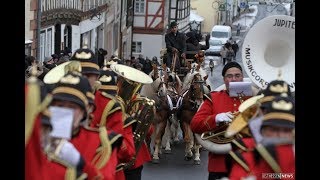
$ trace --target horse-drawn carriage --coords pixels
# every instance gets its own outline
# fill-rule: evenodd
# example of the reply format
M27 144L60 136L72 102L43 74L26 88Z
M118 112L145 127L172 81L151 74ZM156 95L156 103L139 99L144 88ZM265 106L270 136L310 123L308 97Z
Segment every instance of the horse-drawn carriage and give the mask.
M159 154L162 148L162 138L165 133L166 126L171 127L171 125L175 126L176 131L172 133L168 133L171 137L167 138L165 145L165 152L171 152L170 141L173 139L177 140L177 132L179 124L183 134L183 139L186 147L185 152L185 160L191 160L194 154L194 160L196 164L200 164L199 151L200 146L196 142L192 131L189 126L191 120L193 116L202 102L203 95L209 92L202 73L199 73L199 69L190 66L194 66L195 56L200 50L192 51L187 51L187 58L182 59L179 69L173 68L175 64L175 61L179 60L176 55L173 59L173 66L170 68L165 65L167 56L166 49L162 49L160 52L161 65L154 64L153 69L149 75L154 81L149 85L144 85L139 93L143 96L146 96L154 100L156 105L156 112L154 122L156 129L154 139L153 163L159 163Z

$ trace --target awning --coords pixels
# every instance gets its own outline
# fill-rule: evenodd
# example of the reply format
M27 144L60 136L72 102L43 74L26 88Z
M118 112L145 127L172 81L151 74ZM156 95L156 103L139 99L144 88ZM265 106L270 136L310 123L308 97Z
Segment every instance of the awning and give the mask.
M205 19L204 18L196 13L196 12L191 10L190 12L189 21L192 22L192 21L201 22Z

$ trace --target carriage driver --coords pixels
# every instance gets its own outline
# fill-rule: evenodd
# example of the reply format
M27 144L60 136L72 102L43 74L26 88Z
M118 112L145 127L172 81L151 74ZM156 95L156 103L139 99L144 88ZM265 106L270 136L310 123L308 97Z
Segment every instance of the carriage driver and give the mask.
M167 60L168 61L164 62L167 66L167 67L171 68L172 64L174 60L173 57L176 52L177 54L177 60L173 69L175 68L178 69L180 68L181 63L179 59L181 58L185 59L186 58L185 54L186 50L186 41L185 34L178 31L178 23L174 21L170 23L170 32L165 35L165 41L168 54Z

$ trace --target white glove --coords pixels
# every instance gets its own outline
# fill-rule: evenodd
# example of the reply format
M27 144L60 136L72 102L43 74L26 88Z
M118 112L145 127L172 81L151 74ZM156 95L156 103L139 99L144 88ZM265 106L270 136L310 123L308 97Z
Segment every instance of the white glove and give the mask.
M80 154L78 150L73 146L73 144L68 141L62 141L63 144L60 151L58 155L59 158L65 161L74 166L77 166L80 160Z
M217 124L223 122L231 122L234 116L233 116L231 112L228 112L224 113L220 113L216 115L215 120Z

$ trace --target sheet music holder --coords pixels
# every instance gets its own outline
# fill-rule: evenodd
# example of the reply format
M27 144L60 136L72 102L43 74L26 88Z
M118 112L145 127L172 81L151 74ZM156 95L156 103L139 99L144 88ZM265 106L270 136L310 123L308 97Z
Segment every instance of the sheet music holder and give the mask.
M229 85L229 96L232 97L240 97L238 96L244 97L253 96L253 90L252 92L251 82L248 82L244 81L242 82L230 82Z

